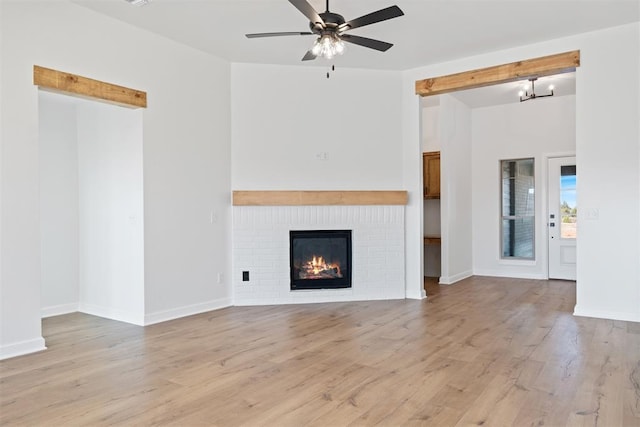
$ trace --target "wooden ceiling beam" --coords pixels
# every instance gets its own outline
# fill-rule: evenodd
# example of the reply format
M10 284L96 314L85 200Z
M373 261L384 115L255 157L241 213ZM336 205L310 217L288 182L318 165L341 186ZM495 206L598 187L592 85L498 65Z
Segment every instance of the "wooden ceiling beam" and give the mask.
M33 83L42 89L58 93L84 98L97 100L108 103L131 108L147 108L147 96L146 92L141 91L96 80L56 70L45 68L34 64L33 73Z
M568 52L495 66L448 75L420 80L415 82L415 94L422 96L432 96L456 91L476 88L526 79L530 78L571 72L580 66L580 50Z

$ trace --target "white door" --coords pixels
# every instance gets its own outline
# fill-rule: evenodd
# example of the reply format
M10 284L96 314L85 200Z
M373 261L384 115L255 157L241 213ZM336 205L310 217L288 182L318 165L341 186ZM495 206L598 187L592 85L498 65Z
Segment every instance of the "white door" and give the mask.
M576 280L577 207L576 200L576 162L575 157L563 157L561 158L550 158L548 166L548 205L549 209L547 221L548 225L548 233L549 257L548 272L549 278L554 279Z

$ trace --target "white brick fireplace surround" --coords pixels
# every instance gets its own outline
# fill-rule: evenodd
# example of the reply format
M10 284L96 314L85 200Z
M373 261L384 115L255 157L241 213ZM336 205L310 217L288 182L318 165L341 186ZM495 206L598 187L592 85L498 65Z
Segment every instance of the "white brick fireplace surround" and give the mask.
M405 284L404 225L406 193L402 192L234 192L233 221L233 292L235 305L263 305L394 299L405 299ZM352 230L352 287L347 289L290 290L289 257L289 230ZM295 202L282 201L282 193L295 194ZM247 201L240 196L255 193L260 195L259 199ZM249 271L249 281L243 281L243 271ZM392 193L392 197L378 197L385 194ZM268 196L265 202L264 193Z

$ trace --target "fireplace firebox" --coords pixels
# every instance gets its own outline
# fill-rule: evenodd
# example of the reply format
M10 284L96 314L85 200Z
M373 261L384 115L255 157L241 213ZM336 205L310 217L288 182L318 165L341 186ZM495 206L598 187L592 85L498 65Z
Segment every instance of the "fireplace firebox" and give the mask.
M290 262L291 290L318 289L335 289L351 287L351 230L305 230L301 231L290 231Z

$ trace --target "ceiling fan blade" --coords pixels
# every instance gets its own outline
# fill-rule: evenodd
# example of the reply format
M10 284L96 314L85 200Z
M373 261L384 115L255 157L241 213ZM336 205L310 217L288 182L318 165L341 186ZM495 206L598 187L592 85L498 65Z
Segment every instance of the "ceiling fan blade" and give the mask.
M351 43L380 51L386 51L393 46L393 44L373 39L352 35L344 34L339 37L344 41Z
M312 23L318 23L324 28L326 26L323 20L320 16L310 4L305 0L289 0L289 2L308 18Z
M341 32L361 27L383 21L394 18L399 17L404 15L403 11L399 7L394 5L360 17L347 22L338 27L338 31Z
M302 59L302 61L315 60L317 56L310 50L309 49Z
M274 32L270 33L260 33L246 34L245 36L248 38L254 38L271 37L286 36L309 35L314 35L314 33L308 32Z

